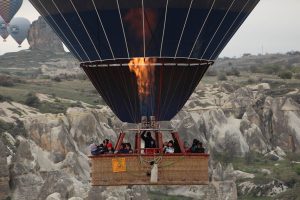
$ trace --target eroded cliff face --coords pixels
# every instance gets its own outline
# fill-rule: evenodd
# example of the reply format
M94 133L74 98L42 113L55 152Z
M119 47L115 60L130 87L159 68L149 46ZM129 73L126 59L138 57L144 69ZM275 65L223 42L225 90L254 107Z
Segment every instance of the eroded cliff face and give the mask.
M212 157L209 170L212 181L208 186L189 186L183 187L169 186L99 187L90 187L89 182L88 144L89 146L91 139L101 141L106 138L116 141L118 132L117 128L122 125L122 129L131 126L127 124L122 124L106 106L77 108L69 108L65 114L42 114L34 109L15 102L1 102L0 107L0 120L7 124L11 123L20 128L3 132L0 144L1 151L0 168L0 196L4 198L9 195L13 199L118 199L150 199L150 193L156 193L167 195L183 196L194 199L237 199L237 188L235 180L242 176L253 176L245 173L234 171L232 166L222 166ZM250 151L256 151L260 153L266 153L271 152L280 157L280 149L287 151L300 151L300 105L290 97L271 98L268 94L268 88L258 90L249 88L238 88L228 92L222 85L202 85L195 92L184 108L171 122L162 124L178 131L185 141L191 142L195 138L201 139L210 152L226 152L241 156ZM246 191L252 186L250 182L240 186ZM222 103L217 103L214 99L216 94L221 95ZM271 183L265 187L272 189L279 183ZM294 142L294 148L290 147L289 136Z
M5 146L1 140L0 141L0 197L1 199L5 199L5 198L9 197L10 193L9 182L9 173L7 161L8 154L6 146Z
M34 21L31 26L29 31L28 38L27 37L30 47L31 50L36 50L49 51L58 53L60 52L64 52L64 50L63 45L61 41L42 17L39 17L38 20Z

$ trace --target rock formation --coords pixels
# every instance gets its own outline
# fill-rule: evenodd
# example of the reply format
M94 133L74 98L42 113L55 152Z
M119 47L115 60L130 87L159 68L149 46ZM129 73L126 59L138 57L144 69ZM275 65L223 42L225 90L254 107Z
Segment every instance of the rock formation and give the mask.
M42 17L39 17L38 20L37 20L33 22L29 31L28 38L27 37L30 47L31 50L38 50L49 51L58 53L60 52L64 52L64 50L63 45L61 41Z
M8 151L6 147L0 139L0 199L5 199L9 196L10 192L9 183L9 173L7 161L8 154L7 150Z

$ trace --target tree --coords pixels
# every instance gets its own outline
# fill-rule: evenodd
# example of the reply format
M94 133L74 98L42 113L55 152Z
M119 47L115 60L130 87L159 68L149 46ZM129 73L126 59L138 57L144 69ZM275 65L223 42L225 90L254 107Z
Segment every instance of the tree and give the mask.
M225 73L224 72L220 72L218 75L218 80L221 81L226 81L227 79L227 77Z
M253 73L257 73L258 70L256 66L255 65L251 65L253 66L250 66L250 72Z
M30 92L27 96L26 101L25 99L25 104L31 107L39 108L38 107L40 106L40 102L39 98L34 95L31 93Z
M278 76L283 79L291 79L293 75L293 73L289 71L283 71L279 72Z
M206 72L206 76L217 76L217 71L214 69L210 69Z
M240 76L240 74L239 70L235 68L230 68L232 69L228 71L225 73L229 76L238 76L236 77Z
M296 79L300 79L300 73L298 73L294 75L295 80Z

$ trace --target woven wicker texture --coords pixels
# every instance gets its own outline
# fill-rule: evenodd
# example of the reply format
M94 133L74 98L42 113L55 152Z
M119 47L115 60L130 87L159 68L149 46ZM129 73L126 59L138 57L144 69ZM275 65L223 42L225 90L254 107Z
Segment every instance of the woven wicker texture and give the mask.
M193 185L208 184L208 156L196 155L164 155L160 156L158 155L154 156L144 155L125 155L119 158L125 158L126 172L113 172L112 167L113 163L112 159L118 159L118 157L110 156L105 156L91 157L91 184L95 186L102 185L146 185L150 184L167 185ZM151 161L158 163L158 183L150 183Z

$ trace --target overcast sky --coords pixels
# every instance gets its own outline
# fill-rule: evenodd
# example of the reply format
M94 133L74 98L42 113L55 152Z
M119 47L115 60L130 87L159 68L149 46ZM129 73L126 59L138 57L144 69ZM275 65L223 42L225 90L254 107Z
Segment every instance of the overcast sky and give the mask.
M231 57L236 56L240 56L244 53L258 54L261 53L275 53L279 52L283 53L289 51L295 50L300 51L300 0L262 0L250 15L226 47L220 56L227 56ZM37 19L39 15L35 9L31 5L28 0L24 0L24 2L16 17L22 16L28 18L31 22ZM0 40L0 55L6 52L18 51L21 49L26 49L29 47L27 40L23 42L22 48L18 48L18 46L10 36L5 43Z

